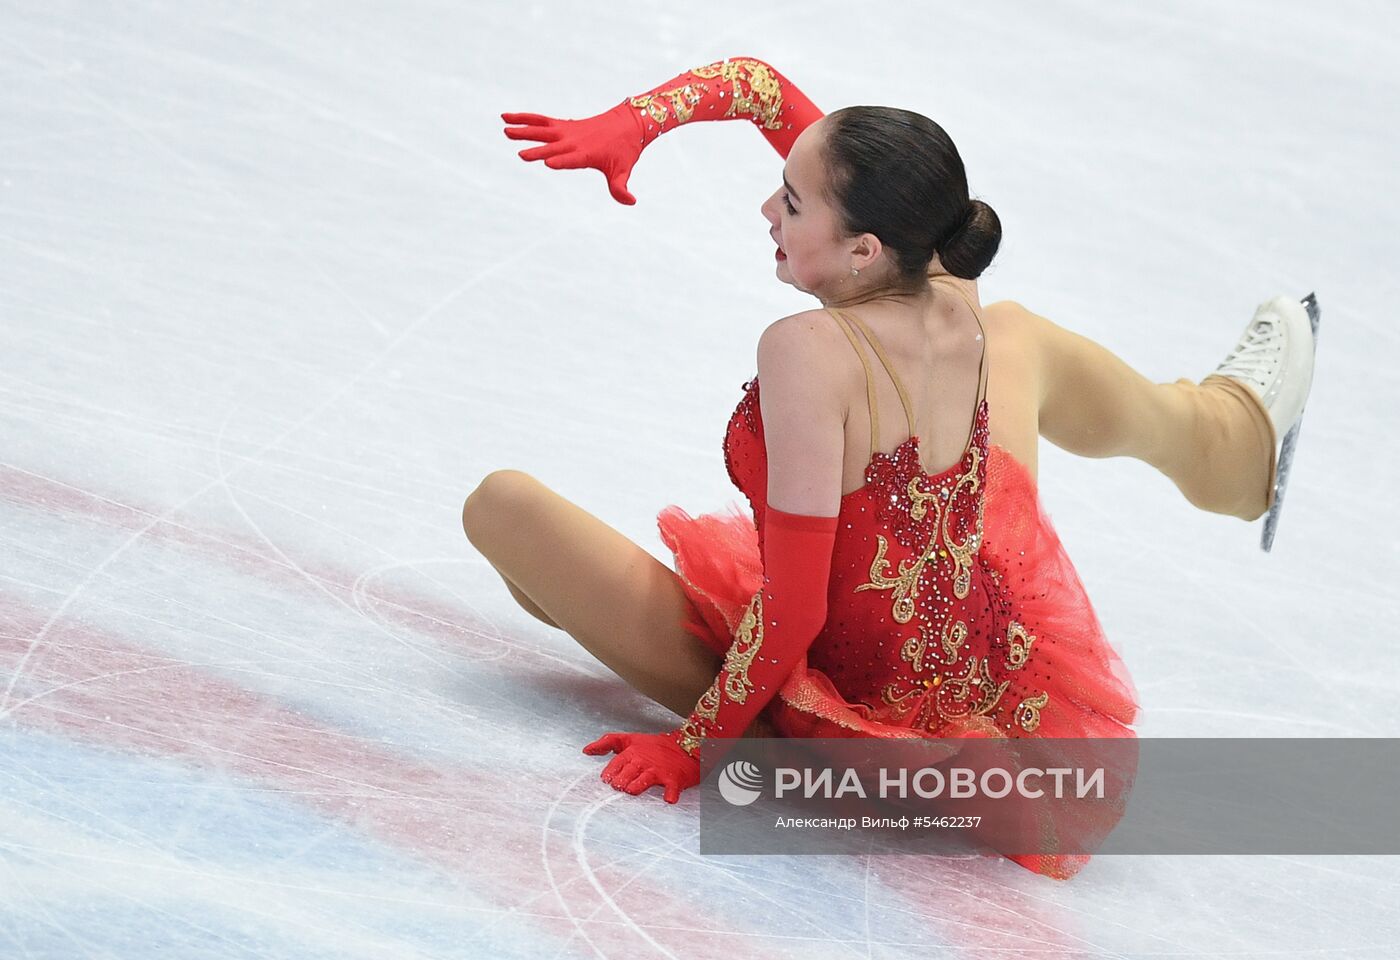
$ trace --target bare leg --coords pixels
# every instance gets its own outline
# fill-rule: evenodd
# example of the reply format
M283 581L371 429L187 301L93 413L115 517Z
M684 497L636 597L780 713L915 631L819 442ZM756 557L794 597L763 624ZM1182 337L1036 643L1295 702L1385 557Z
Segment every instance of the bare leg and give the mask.
M1148 463L1170 478L1195 507L1252 521L1262 515L1272 503L1276 464L1275 429L1262 403L1250 388L1230 378L1209 375L1198 384L1184 377L1171 383L1153 383L1105 348L1042 317L1031 314L1042 374L1039 420L1040 434L1063 449L1085 457L1130 456Z
M691 608L674 572L621 533L554 492L528 474L510 469L491 472L465 500L462 523L469 540L491 562L521 606L539 619L566 632L633 687L681 717L687 716L720 671L721 659L680 626ZM766 718L759 717L748 736L774 736Z

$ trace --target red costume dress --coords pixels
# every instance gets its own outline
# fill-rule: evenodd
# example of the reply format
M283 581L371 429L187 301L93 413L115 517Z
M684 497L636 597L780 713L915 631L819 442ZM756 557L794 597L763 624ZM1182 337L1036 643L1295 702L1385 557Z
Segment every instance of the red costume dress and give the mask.
M855 315L830 309L865 367L873 446L863 486L841 497L824 627L764 712L780 735L794 737L1132 737L1138 697L1124 664L1107 640L1086 592L1043 508L1030 473L1004 449L989 443L985 330L975 415L962 458L936 475L923 473L908 395L873 334ZM696 615L684 626L720 656L727 651L763 575L760 555L767 491L766 451L756 377L743 385L745 392L729 421L723 447L729 477L749 501L753 520L737 508L693 517L675 504L658 513L658 528ZM890 454L873 450L879 424L869 361L845 319L859 327L896 386L912 434ZM1011 856L1023 867L1058 878L1073 876L1089 859L1088 854Z

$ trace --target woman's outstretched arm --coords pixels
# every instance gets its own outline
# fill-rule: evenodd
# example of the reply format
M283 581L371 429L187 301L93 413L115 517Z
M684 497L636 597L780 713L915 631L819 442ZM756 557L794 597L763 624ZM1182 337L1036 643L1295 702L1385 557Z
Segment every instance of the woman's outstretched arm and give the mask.
M532 113L502 113L509 139L541 141L544 145L520 151L519 156L526 161L542 160L553 169L596 168L605 174L613 198L631 206L636 202L626 183L642 150L662 134L693 121L745 119L753 123L773 148L785 159L798 135L823 114L791 81L765 61L751 57L734 57L689 70L647 91L630 96L604 113L581 120L565 120Z

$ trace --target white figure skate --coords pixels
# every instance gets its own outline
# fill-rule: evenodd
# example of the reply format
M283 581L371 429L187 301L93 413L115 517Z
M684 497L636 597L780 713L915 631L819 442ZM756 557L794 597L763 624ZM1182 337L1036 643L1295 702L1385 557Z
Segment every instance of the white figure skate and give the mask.
M1313 292L1299 302L1283 294L1261 303L1237 345L1214 372L1243 382L1259 395L1281 440L1277 449L1273 504L1266 513L1260 547L1267 552L1271 550L1305 406L1311 385L1320 312Z

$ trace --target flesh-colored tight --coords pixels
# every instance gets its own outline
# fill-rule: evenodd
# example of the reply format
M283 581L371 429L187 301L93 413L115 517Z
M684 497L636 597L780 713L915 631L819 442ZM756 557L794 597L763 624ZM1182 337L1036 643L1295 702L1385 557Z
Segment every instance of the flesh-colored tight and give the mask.
M1275 427L1254 390L1233 379L1211 374L1197 382L1184 377L1168 383L1154 383L1098 343L1037 317L1043 396L1038 407L1039 434L1069 452L1092 458L1130 456L1150 464L1173 481L1190 503L1205 511L1255 520L1272 505L1276 464Z

